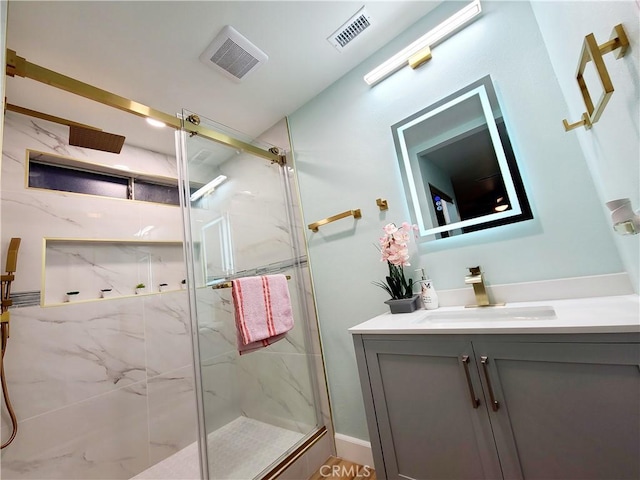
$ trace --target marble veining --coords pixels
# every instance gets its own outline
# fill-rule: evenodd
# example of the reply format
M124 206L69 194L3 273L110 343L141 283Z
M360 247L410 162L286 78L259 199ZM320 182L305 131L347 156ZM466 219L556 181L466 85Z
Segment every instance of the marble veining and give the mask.
M31 129L34 133L31 137L37 140L43 145L52 149L57 153L64 155L71 156L72 152L71 153L72 147L68 145L67 140L61 136L46 129L37 122L30 119ZM37 137L44 136L44 140ZM72 150L78 150L77 148ZM78 151L73 153L79 153ZM51 141L46 140L53 140Z
M142 381L136 388L130 386L21 422L20 434L9 448L3 450L2 463L2 474L4 479L46 479L53 478L62 479L79 478L127 479L148 465L148 438L146 412L147 398L145 392L145 385ZM117 416L107 414L112 409L118 412Z
M60 216L56 214L54 209L51 208L51 206L36 198L32 198L31 202L24 202L9 196L2 196L3 208L4 208L6 203L9 208L13 205L18 205L30 209L34 209L49 216L67 223L76 227L82 227L81 223L69 217Z
M180 288L180 281L185 275L185 270L181 244L158 244L96 243L79 241L71 242L56 242L48 241L45 253L45 304L53 304L68 301L66 291L80 291L72 300L88 300L102 298L101 289L111 289L106 298L136 294L135 287L139 282L146 285L145 293L159 292L159 283L167 283L166 290L176 290Z
M194 413L191 343L186 303L166 292L160 295L110 299L104 302L68 303L55 308L25 307L12 311L12 331L5 362L11 397L19 419L19 435L9 449L2 451L2 477L6 479L91 479L127 479L196 439L195 424L188 419ZM14 291L39 291L41 286L43 238L71 238L140 240L143 231L147 240L176 241L182 237L179 207L25 188L26 149L64 155L104 165L127 164L133 171L176 178L174 158L125 145L120 155L66 146L66 128L47 122L31 122L25 117L7 112L4 134L2 174L2 246L13 236L22 237ZM164 248L95 248L96 244L66 246L58 243L48 252L45 294L57 303L65 301L65 292L78 289L80 300L98 299L101 289L112 288L112 294L134 295L134 285L142 280L155 292L159 283L171 283L176 290L185 276L181 244ZM2 416L2 431L8 431L6 411Z
M193 367L190 365L156 377L150 378L148 382L149 426L150 444L149 442L150 462L153 464L176 453L193 442L196 429L196 403L193 372Z
M22 420L65 406L128 384L144 380L146 375L142 308L135 309L128 301L117 304L113 304L97 312L90 304L71 305L63 309L42 309L38 307L28 307L15 310L12 316L12 332L5 359L5 367L17 416Z
M190 322L188 310L188 300L186 291L164 293L159 295L144 297L144 320L146 344L146 369L149 377L190 365L193 361L190 330Z
M163 283L177 286L186 277L181 245L158 247L103 244L72 245L59 242L46 249L45 302L60 303L67 291L80 290L79 300L97 300L101 289L112 288L112 297L107 301L72 302L53 307L26 307L13 310L12 329L5 367L21 427L17 440L2 455L2 478L127 479L196 441L194 387L189 310L186 290L170 291L157 295L130 296L136 283L143 282L152 293ZM120 156L67 145L65 127L7 112L2 167L2 245L13 235L23 238L15 291L41 290L42 238L68 238L178 241L182 236L181 213L178 207L25 188L26 149L64 155L108 166L124 163L133 171L176 178L176 164L172 157L125 145ZM298 438L317 424L314 407L304 326L305 304L297 296L311 294L308 288L290 290L297 323L286 339L262 351L240 357L237 352L234 316L229 291L215 291L198 284L196 301L207 432L215 432L244 414L287 429ZM229 217L236 270L255 268L294 257L279 168L241 153L219 168L231 179L193 211L194 238L199 238L198 227L222 215ZM204 261L201 247L194 252L197 262ZM288 439L282 450L292 447L296 439ZM298 281L298 269L292 269L293 282ZM2 416L2 429L7 429L6 414ZM197 264L199 278L205 269ZM279 454L271 451L269 463Z
M289 428L293 425L300 431L306 432L316 424L313 396L306 356L297 354L278 354L263 351L240 357L238 363L242 410L249 416L273 424Z
M210 433L216 430L233 419L241 415L242 411L239 402L239 396L237 376L236 352L229 352L201 362L201 370L203 389L204 415L206 431Z
M12 151L25 148L61 155L111 166L120 165L126 165L132 171L173 178L177 178L177 171L175 157L126 144L119 155L68 145L68 127L43 120L34 120L14 112L6 112L4 129L5 130L3 150L8 150Z

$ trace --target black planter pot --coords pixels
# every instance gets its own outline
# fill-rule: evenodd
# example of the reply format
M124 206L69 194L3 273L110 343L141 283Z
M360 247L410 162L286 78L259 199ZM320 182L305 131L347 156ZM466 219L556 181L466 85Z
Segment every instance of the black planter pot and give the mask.
M415 294L412 298L398 299L391 299L384 302L385 304L389 305L392 314L401 313L411 313L419 308L419 302L420 296Z

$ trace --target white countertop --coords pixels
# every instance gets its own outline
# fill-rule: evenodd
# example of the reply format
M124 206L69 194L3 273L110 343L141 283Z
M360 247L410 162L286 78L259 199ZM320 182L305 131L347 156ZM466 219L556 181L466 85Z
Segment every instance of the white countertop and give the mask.
M487 334L566 333L609 333L640 332L640 303L638 294L615 296L528 302L508 303L503 307L489 307L477 309L461 307L444 307L434 310L418 310L412 313L400 314L385 313L349 329L351 334ZM549 310L541 307L552 307L556 314ZM504 315L513 312L513 318ZM476 315L480 318L467 318Z

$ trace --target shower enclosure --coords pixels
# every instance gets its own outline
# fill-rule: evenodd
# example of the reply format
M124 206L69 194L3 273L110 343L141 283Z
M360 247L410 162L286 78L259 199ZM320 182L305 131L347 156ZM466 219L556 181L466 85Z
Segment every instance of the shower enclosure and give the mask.
M19 270L12 288L11 335L4 360L8 385L19 426L17 437L0 455L3 480L49 479L234 479L271 478L312 444L326 458L330 453L329 419L309 273L298 234L302 232L291 186L292 168L217 143L188 131L177 130L178 161L172 156L125 144L120 155L70 146L65 126L7 111L4 122L1 192L1 236L0 265L12 237L21 238ZM213 288L236 277L271 273L288 274L295 326L284 339L264 349L240 356L237 351L231 289ZM107 191L86 191L76 180L92 174ZM10 416L3 405L0 422L3 443L11 434ZM61 190L49 182L61 176L74 180L75 190ZM200 126L214 133L222 128L202 118ZM240 135L234 132L228 137L230 145ZM169 465L160 476L154 468Z
M220 479L247 479L268 476L280 462L320 431L320 415L312 343L310 294L305 284L308 274L304 250L297 235L299 224L291 183L292 169L285 164L279 164L190 133L184 130L177 132L178 165L185 238L185 249L195 368L201 465L203 478ZM289 286L294 317L294 328L279 342L255 352L238 355L233 306L229 279L267 274L284 274L290 277ZM229 132L213 122L186 110L182 116L184 121L239 138L266 151L280 151L272 145L243 139L239 132Z

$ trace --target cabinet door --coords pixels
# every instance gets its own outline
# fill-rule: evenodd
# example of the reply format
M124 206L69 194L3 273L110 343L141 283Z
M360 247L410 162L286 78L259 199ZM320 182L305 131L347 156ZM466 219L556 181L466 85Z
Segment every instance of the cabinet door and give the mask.
M473 354L470 342L425 341L364 340L365 353L385 471L388 479L498 479L502 478L477 370L473 363ZM464 364L462 358L469 355L469 362Z
M489 412L505 479L522 478L528 480L585 480L598 479L607 480L640 479L640 348L639 344L533 343L507 343L473 342L485 392L493 391L497 409Z

